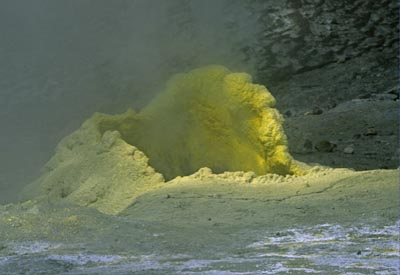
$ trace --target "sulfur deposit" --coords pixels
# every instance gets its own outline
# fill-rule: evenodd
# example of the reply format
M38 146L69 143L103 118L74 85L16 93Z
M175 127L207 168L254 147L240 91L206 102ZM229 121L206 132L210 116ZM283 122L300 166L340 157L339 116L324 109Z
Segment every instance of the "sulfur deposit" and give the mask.
M209 167L215 172L220 173L227 171L253 171L258 174L272 173L283 174L290 174L297 173L287 149L287 140L282 128L282 118L278 111L274 108L275 100L265 87L251 83L251 77L244 73L233 73L221 66L212 66L194 70L185 74L178 74L169 81L166 91L162 93L150 104L138 114L131 112L118 116L104 116L99 123L99 129L102 133L108 130L117 130L125 141L139 148L149 157L151 166L161 173L168 179L181 175L189 175L203 167Z
M94 207L105 213L117 214L133 203L136 197L149 190L163 186L165 179L170 180L178 176L189 175L204 167L210 168L213 172L220 173L231 171L253 172L257 175L272 173L283 175L292 174L296 175L301 174L301 170L294 162L288 152L287 141L282 126L282 117L274 107L275 99L264 86L253 84L250 75L243 73L234 73L221 66L209 66L174 76L168 83L165 91L161 93L146 107L138 113L132 110L120 115L109 115L97 113L83 124L81 128L66 138L60 143L54 156L47 165L41 177L29 187L28 193L47 198L63 198L81 205Z

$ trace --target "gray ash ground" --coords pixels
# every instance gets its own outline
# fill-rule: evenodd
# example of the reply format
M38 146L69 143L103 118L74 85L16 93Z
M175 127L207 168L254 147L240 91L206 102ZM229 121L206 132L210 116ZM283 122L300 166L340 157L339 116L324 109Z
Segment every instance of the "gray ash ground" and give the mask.
M300 177L281 177L279 182L272 180L261 184L230 181L203 180L174 183L139 196L136 202L117 216L103 214L90 207L80 207L63 201L52 203L30 201L22 204L0 206L0 274L157 274L345 274L350 275L373 274L381 275L398 274L399 245L398 170L382 170L355 172L344 169L323 169L313 174Z
M344 167L359 170L382 169L396 169L399 165L399 86L396 60L388 60L384 65L375 51L342 63L332 64L311 71L296 75L289 81L269 88L277 100L278 108L285 117L285 131L288 137L290 150L295 159L309 163L317 163L331 167Z
M378 228L371 226L360 225L344 226L332 224L322 224L311 227L289 228L277 232L268 230L252 232L255 241L247 243L242 243L234 249L213 254L194 255L188 246L186 253L174 254L166 254L156 250L150 254L138 254L132 253L114 254L91 251L77 244L53 243L42 241L11 242L3 244L0 251L0 272L5 275L26 274L63 274L67 275L100 274L248 274L343 274L350 275L377 274L381 275L398 274L399 270L398 258L400 257L398 241L399 237L399 221L395 224ZM154 236L152 243L159 236Z

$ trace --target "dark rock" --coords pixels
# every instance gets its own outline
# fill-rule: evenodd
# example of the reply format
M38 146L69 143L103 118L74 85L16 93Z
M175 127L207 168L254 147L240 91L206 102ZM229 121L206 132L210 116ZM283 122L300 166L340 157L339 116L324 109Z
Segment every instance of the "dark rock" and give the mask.
M337 146L337 145L329 141L325 140L321 140L315 145L315 149L320 152L333 152L333 151Z
M327 110L335 108L337 105L338 104L334 101L329 101L327 105L326 103L326 109L329 109Z
M393 100L398 100L400 96L400 88L396 86L397 87L393 87L387 90L385 93L393 96Z
M366 133L363 134L366 136L376 136L378 134L377 130L373 127L369 127L366 132Z
M315 115L319 115L323 113L323 110L318 107L314 107L312 111L312 114Z
M372 97L373 99L378 100L395 100L399 98L398 95L394 94L387 93L384 93L380 94L373 94Z
M289 110L288 110L284 112L284 116L289 117L293 116L292 115L292 112Z

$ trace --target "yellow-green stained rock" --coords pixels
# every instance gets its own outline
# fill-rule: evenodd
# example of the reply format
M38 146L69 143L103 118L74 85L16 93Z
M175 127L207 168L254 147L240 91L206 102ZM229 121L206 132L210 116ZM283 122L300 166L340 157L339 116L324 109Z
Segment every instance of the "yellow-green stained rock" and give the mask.
M264 86L253 84L249 75L244 73L233 73L221 66L209 66L174 76L168 83L165 91L161 93L145 108L138 113L130 110L120 115L109 115L97 113L83 124L81 128L66 138L58 145L56 153L48 163L41 177L27 188L25 193L30 197L40 196L50 199L65 199L83 205L93 207L104 213L116 214L129 207L140 194L164 186L164 178L170 180L177 176L189 175L204 167L208 167L219 174L226 171L252 171L259 175L268 173L285 174L302 174L301 169L296 166L288 152L286 137L282 127L282 117L274 107L275 99Z

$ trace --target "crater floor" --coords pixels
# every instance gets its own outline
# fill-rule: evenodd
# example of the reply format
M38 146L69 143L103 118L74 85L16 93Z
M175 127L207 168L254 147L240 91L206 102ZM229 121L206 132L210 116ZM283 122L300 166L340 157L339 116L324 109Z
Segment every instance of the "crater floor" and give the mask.
M80 207L61 200L56 203L30 201L20 204L0 206L0 274L110 274L288 274L324 273L335 274L397 274L399 253L398 240L399 215L398 200L398 170L378 170L359 172L343 169L314 168L313 172L305 176L289 176L285 177L269 174L262 177L253 177L247 173L236 173L215 175L205 168L192 176L179 178L167 183L165 187L138 196L134 204L119 215L105 215L92 208Z

